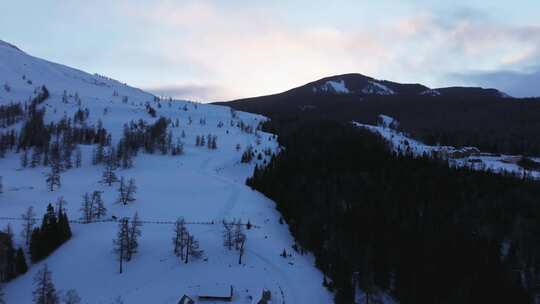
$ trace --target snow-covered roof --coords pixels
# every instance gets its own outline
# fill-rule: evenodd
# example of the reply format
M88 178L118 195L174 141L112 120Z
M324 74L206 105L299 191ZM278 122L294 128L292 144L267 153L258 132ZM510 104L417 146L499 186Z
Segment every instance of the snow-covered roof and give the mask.
M199 285L198 290L198 296L201 297L220 297L218 298L227 297L231 297L232 295L232 285L228 284L218 283L203 283Z

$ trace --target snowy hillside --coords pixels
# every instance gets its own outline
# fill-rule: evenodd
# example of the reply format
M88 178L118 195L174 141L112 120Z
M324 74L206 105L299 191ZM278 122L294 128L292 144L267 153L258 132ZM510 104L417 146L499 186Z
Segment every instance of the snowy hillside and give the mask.
M32 57L7 43L0 41L0 106L20 102L26 109L32 99L46 87L50 96L36 106L45 110L45 124L69 120L72 125L82 128L101 126L112 136L110 146L116 146L125 134L125 124L141 120L150 126L163 117L168 121L167 131L175 144L182 147L182 155L139 152L133 159L133 167L115 169L117 177L134 178L137 188L134 201L126 205L117 202L119 183L108 186L102 182L103 164L93 164L97 144L78 144L82 157L82 165L67 169L60 174L61 186L51 192L45 180L52 168L38 163L35 167L22 165L23 150L10 149L0 161L3 191L0 195L0 229L10 224L14 232L16 247L24 247L21 216L28 207L33 207L39 224L48 204L56 202L62 196L67 202L65 209L71 221L82 219L81 206L85 192L101 191L107 212L102 221L84 224L71 222L73 237L40 263L30 265L29 271L3 286L6 303L32 303L33 278L45 263L49 266L57 290L75 289L85 303L112 303L119 296L126 303L177 303L184 294L196 300L206 286L234 286L233 303L257 303L264 289L271 291L272 303L332 303L332 297L322 286L323 277L313 264L313 258L307 254L301 255L291 248L295 244L285 224L281 224L274 202L244 185L245 179L251 175L256 164L263 165L279 149L274 135L256 129L266 118L259 115L233 111L227 107L172 100L161 100L150 94L117 81ZM119 274L117 257L113 251L113 240L117 235L120 218L133 216L137 212L143 222L138 251L131 261L124 263L124 273ZM184 218L190 233L199 241L204 256L184 263L173 252L173 222L180 217ZM253 226L246 230L245 252L239 265L239 251L223 247L223 220L230 221L238 219ZM26 114L0 128L0 132L21 131L28 114ZM217 139L217 150L195 143L209 135ZM253 147L253 161L242 164L242 153ZM77 114L85 117L76 122ZM37 154L29 148L28 154ZM280 256L285 250L287 257Z
M353 122L354 126L365 128L383 137L391 146L395 151L406 152L416 156L429 155L436 155L448 160L450 166L463 167L467 166L479 170L488 170L497 173L511 173L520 176L525 175L540 178L540 171L521 167L518 163L522 156L518 155L506 155L502 154L482 153L477 147L463 147L459 148L451 146L430 146L412 138L408 134L398 131L399 122L391 117L380 114L377 126ZM540 164L539 158L528 158L531 162Z

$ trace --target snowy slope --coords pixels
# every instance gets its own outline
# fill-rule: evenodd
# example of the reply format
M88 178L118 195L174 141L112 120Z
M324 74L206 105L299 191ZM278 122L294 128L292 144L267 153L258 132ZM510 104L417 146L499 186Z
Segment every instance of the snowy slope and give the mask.
M396 94L393 90L382 84L378 82L374 81L368 81L368 85L367 85L361 90L364 94L385 95L394 95Z
M339 94L347 94L351 92L347 89L347 88L344 80L341 80L337 81L328 81L319 87L315 86L312 89L314 93L321 92L327 92Z
M316 84L312 86L312 92L316 93L348 94L355 93L355 91L351 91L347 86L345 79L336 79L334 80L328 80L321 84ZM397 94L393 90L386 86L381 83L374 80L366 80L365 84L362 88L357 90L357 92L367 95L393 95Z
M488 170L497 173L512 173L521 176L525 175L537 178L540 178L540 171L526 170L515 163L522 156L498 154L483 153L475 147L463 147L459 148L451 146L433 146L425 144L396 129L399 125L398 121L391 117L381 114L378 120L379 122L377 126L353 122L353 125L369 130L383 137L390 145L394 151L406 152L416 156L428 155L429 156L436 155L448 160L449 165L459 167L469 167L478 170ZM536 158L531 159L535 161L540 161Z
M279 224L280 215L275 209L275 203L244 185L244 181L253 171L255 164L239 163L243 149L251 144L258 152L268 148L275 153L279 150L275 136L262 132L247 134L235 126L240 121L255 127L266 118L258 115L238 112L236 119L227 107L198 104L182 101L158 101L150 94L116 81L32 57L6 43L0 42L0 104L29 100L38 86L45 85L52 95L40 107L46 108L46 121L57 121L65 115L71 117L80 108L88 108L90 112L89 123L94 124L101 120L115 142L120 138L124 122L141 119L151 123L155 120L144 110L147 102L157 110L157 115L180 121L180 127L171 129L176 138L184 131L185 154L180 156L138 154L133 169L119 169L117 175L135 179L138 189L135 202L127 206L115 204L118 184L111 187L99 183L103 167L91 165L92 146L81 146L84 166L62 173L62 188L53 192L47 191L44 176L51 169L42 167L20 169L20 154L12 152L0 161L0 171L4 184L4 193L0 195L0 217L19 217L27 207L33 206L40 219L47 205L62 196L68 202L67 211L71 220L80 218L81 196L86 192L102 190L109 216L132 216L136 211L144 221L173 221L182 216L188 222L214 222L214 224L189 224L188 229L199 241L207 259L183 264L174 256L172 247L173 227L169 224L144 223L139 251L127 265L124 274L118 274L118 263L112 252L112 241L117 231L117 222L72 224L73 237L44 261L30 267L29 272L4 286L7 303L31 303L33 278L44 262L52 269L54 284L61 290L76 289L85 303L111 303L119 295L128 303L176 303L184 293L196 298L199 286L209 284L229 284L235 287L233 303L251 303L250 297L257 298L261 289L272 291L273 303L331 303L331 295L321 286L322 274L314 267L312 256L296 254L291 248L294 243L286 225ZM242 265L238 265L237 251L229 251L223 247L220 220L239 218L258 226L247 231L246 253ZM218 135L217 151L195 146L195 136L210 134ZM21 221L1 220L1 228L10 223L16 234L18 247L23 243L20 237ZM293 255L287 258L279 256L284 248ZM265 155L259 164L269 157Z

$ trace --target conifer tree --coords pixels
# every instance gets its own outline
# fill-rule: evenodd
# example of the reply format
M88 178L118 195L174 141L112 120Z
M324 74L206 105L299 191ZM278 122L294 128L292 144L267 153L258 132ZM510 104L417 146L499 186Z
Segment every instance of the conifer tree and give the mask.
M79 304L81 303L81 299L77 292L73 289L68 289L62 299L63 300L63 304Z
M41 162L41 152L36 148L35 147L32 151L32 153L30 163L30 167L33 168L37 167Z
M60 241L60 235L58 227L58 217L53 207L50 203L47 207L47 209L42 221L41 228L41 233L45 240L46 250L47 254L51 252L59 245Z
M250 146L249 145L243 153L241 157L241 162L244 163L249 163L252 161L253 157L253 148Z
M23 228L21 232L23 238L26 246L29 246L32 233L34 226L37 220L35 218L36 214L34 213L32 205L26 209L25 213L21 215L21 217L23 221Z
M213 135L215 136L212 136L211 148L210 146L210 148L214 150L217 149L217 136Z
M117 202L127 205L129 203L135 201L135 197L134 196L137 190L134 179L130 178L128 182L127 185L123 176L120 181L120 185L118 189L119 195Z
M224 219L222 223L223 225L223 233L222 231L223 239L223 243L225 247L229 250L233 250L232 249L234 245L233 231L233 227L232 223L228 223Z
M201 258L204 252L200 249L198 240L196 240L193 235L192 237L188 232L187 237L185 260L186 265L189 261L189 257L196 259Z
M51 171L47 175L47 176L46 180L48 189L52 192L53 191L61 186L60 175L61 167L59 163L57 162L52 162Z
M70 169L73 167L72 156L72 149L71 144L67 143L69 144L64 144L63 148L62 160L64 165L62 166L66 169Z
M41 270L35 275L34 280L34 284L35 288L33 292L33 300L35 304L59 304L59 300L54 284L52 280L52 275L48 268L46 263Z
M206 145L205 137L204 136L200 136L200 146L203 147Z
M70 239L72 235L71 229L69 224L69 220L67 214L62 210L61 209L58 213L58 231L59 235L60 243L59 245Z
M46 149L43 154L43 166L49 166L50 162L49 157L49 153Z
M126 205L127 203L126 196L127 198L126 192L127 194L127 188L124 177L121 177L120 182L119 188L118 189L119 195L117 201L117 202Z
M80 148L78 146L75 151L75 166L76 168L80 168L82 165L82 153Z
M10 225L8 224L4 232L0 232L0 282L4 281L8 281L12 279L17 276L16 267L16 252L13 245L13 233Z
M46 252L45 245L45 241L41 234L40 228L37 227L32 230L29 247L30 258L33 263L37 262L43 258L46 254L44 253Z
M31 235L29 248L31 261L36 262L44 258L66 241L71 238L71 231L68 218L65 212L61 211L56 213L52 205L48 204L46 213L44 214L41 226L34 228Z
M131 260L133 255L137 252L138 246L138 238L140 237L142 224L140 220L137 212L136 212L133 217L130 223L128 238L129 240L127 250L127 261Z
M244 232L243 224L241 220L235 220L230 222L223 221L223 231L222 233L224 246L230 250L234 249L233 248L239 252L239 264L243 263L242 262L242 258L244 254L244 249L247 238L246 234Z
M27 272L28 268L25 256L23 251L20 247L17 251L15 261L16 272L19 276L19 274L23 274Z
M174 228L174 236L172 240L174 249L174 254L182 260L184 259L184 251L186 246L187 240L187 234L188 236L187 230L185 226L185 220L182 218L180 218L176 220Z
M104 162L105 158L105 150L104 145L100 143L95 151L95 155L94 164L100 164Z
M245 242L246 236L244 232L243 225L241 219L237 219L239 220L233 222L234 228L233 235L234 245L236 250L239 250L242 243Z
M80 209L82 213L82 217L85 222L88 223L92 221L94 213L93 214L94 209L92 200L88 192L83 195L83 199L82 204Z
M119 223L117 235L117 238L113 240L113 251L116 255L119 262L119 273L123 273L123 265L124 261L127 261L127 253L129 245L129 218L122 218Z
M115 182L119 180L118 179L115 173L116 167L115 150L111 149L108 154L105 161L105 167L104 171L102 175L102 182L110 186Z
M103 200L101 196L101 192L99 191L94 191L92 195L92 206L93 208L92 217L95 218L99 219L106 215L107 210L104 204Z
M67 201L65 200L63 196L59 196L55 204L56 205L56 209L58 212L63 211L65 211L65 206L67 205Z
M22 168L26 168L28 165L28 153L27 149L24 149L24 151L21 155L21 166Z
M4 300L4 294L2 286L2 284L0 284L0 304L6 304L6 302Z

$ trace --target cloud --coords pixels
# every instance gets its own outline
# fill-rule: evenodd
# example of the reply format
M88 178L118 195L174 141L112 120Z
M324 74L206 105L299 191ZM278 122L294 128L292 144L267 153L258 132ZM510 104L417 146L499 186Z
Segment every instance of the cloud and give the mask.
M168 85L164 86L154 87L145 88L145 90L155 94L166 98L171 97L177 99L200 101L202 100L205 101L215 100L216 96L221 96L224 98L232 98L233 94L223 88L218 86L208 85L184 84L178 85Z
M209 1L185 1L180 4L174 1L163 1L149 7L128 7L124 9L140 20L142 24L152 24L160 29L152 38L152 45L159 45L158 54L172 66L188 66L192 79L181 80L201 84L197 86L180 86L177 90L169 90L176 96L201 94L198 99L222 99L275 93L316 79L335 74L357 72L376 77L405 82L422 82L432 86L449 85L458 78L450 79L449 74L465 74L469 71L507 71L521 75L540 55L540 27L508 25L480 11L461 9L444 14L426 10L409 17L389 16L380 24L363 24L359 22L346 28L325 24L314 26L298 25L289 17L269 11L262 11L249 7L236 8L218 7L216 3ZM227 96L224 89L215 89L214 83L219 83L219 88L228 88ZM462 77L458 80L472 79Z

